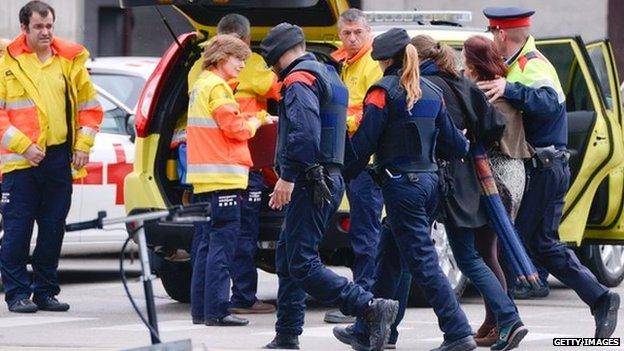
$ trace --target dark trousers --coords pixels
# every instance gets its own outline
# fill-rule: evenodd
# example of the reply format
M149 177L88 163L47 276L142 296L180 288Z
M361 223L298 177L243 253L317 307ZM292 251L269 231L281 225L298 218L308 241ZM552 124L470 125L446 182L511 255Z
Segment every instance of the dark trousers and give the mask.
M461 271L475 286L483 297L487 305L491 308L498 326L505 326L520 319L513 301L509 297L490 268L485 263L483 259L479 254L475 246L475 236L478 235L473 228L463 228L448 226L446 228L449 242L453 252L453 255Z
M376 260L376 268L374 276L374 283L371 288L371 291L375 297L397 300L399 303L399 309L395 321L391 327L391 331L388 342L391 343L396 343L398 336L398 326L404 317L407 306L412 280L412 276L407 266L402 262L398 247L389 225L385 222L382 226ZM358 319L355 325L355 334L365 342L368 342L368 333L363 319Z
M279 280L276 333L300 335L303 330L306 293L323 302L339 305L342 312L347 315L362 315L373 295L356 284L326 268L320 260L318 250L322 237L338 207L344 192L344 182L340 173L331 173L329 186L332 193L332 202L319 209L313 204L311 187L304 181L297 181L286 211L283 225L277 245L276 256L276 266Z
M531 252L534 259L556 278L575 291L585 303L592 307L599 298L609 290L599 283L595 277L586 267L581 264L573 251L559 240L559 235L558 231L564 205L564 197L569 187L570 175L567 159L563 155L554 159L550 168L531 168L526 170L530 176L528 189L523 198L516 221L516 226L525 244ZM515 284L508 280L508 287L512 290ZM505 274L509 278L515 276L512 274Z
M232 292L231 303L233 307L249 308L256 302L257 284L258 275L255 263L255 257L257 250L257 244L259 232L259 217L261 206L262 192L265 188L262 174L258 172L252 171L249 174L249 181L247 190L243 194L241 204L241 229L238 238L234 257L230 272L232 279Z
M379 239L381 224L381 215L383 204L383 199L380 187L376 184L367 172L361 172L358 176L349 182L347 186L347 196L349 200L350 210L350 224L349 235L354 256L354 262L352 268L354 282L368 291L373 283L373 277L375 270L375 260Z
M230 305L230 268L233 261L236 244L240 230L241 200L240 191L217 191L193 195L193 203L208 202L211 206L211 220L207 222L199 222L195 224L195 229L192 252L192 262L193 266L191 286L191 312L193 317L198 319L223 318L229 314L228 309Z
M395 245L386 247L382 258L377 268L376 279L372 289L375 294L380 286L386 293L395 289L395 299L406 301L405 292L410 290L403 272L408 269L415 283L420 286L438 318L440 328L444 333L445 340L453 341L471 334L472 330L464 313L460 307L454 292L440 267L436 250L430 234L431 217L437 203L437 175L432 173L422 173L414 180L402 175L395 179L389 179L382 187L388 220ZM358 334L366 329L361 320L358 320ZM399 314L404 315L404 306ZM397 270L399 262L402 268Z
M57 270L64 233L65 220L71 204L72 184L70 151L66 144L47 148L45 157L38 166L10 172L3 175L2 186L2 210L4 226L4 235L0 252L0 257L5 294L5 299L9 305L18 300L29 297L33 294L35 300L45 297L59 294L60 290L57 277ZM26 270L31 238L35 220L38 227L37 241L32 257L33 277Z

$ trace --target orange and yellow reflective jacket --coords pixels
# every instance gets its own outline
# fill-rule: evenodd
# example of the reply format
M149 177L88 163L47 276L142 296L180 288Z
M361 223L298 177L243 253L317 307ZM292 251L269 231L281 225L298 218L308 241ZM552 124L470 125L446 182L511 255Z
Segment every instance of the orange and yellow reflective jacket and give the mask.
M363 108L363 102L368 89L375 83L382 78L383 74L378 63L371 58L372 45L372 41L366 45L353 57L349 59L346 50L342 47L332 53L332 57L337 61L342 63L341 78L348 90L349 94L349 104L347 114L347 127L350 135L353 135L359 126L362 118Z
M253 165L247 141L254 136L259 124L257 120L253 121L245 114L241 114L231 88L226 81L212 71L207 70L202 72L191 90L188 112L187 129L187 182L193 185L194 194L221 190L240 189L248 188L248 170Z
M8 47L5 55L0 58L0 143L1 169L3 173L31 167L30 163L21 155L34 143L38 144L44 151L47 145L46 134L50 118L44 106L48 105L44 95L39 92L39 88L27 74L33 60L27 60L25 55L36 55L27 47L25 35L19 35ZM102 109L96 97L96 92L92 84L85 64L89 56L88 51L80 45L53 38L52 51L60 60L63 76L66 82L66 93L69 104L66 108L71 117L72 140L70 142L74 149L89 153L103 117ZM75 177L85 176L87 172L83 169L73 175Z

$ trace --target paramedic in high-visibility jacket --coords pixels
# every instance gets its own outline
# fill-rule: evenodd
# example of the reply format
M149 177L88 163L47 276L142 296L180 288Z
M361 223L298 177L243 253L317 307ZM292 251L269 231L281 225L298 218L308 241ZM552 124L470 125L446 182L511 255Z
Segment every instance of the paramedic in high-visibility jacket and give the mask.
M190 94L187 127L187 182L193 186L193 202L208 202L211 207L211 221L195 224L193 269L191 287L191 310L193 323L214 326L238 326L248 324L249 320L230 314L230 272L240 228L241 214L241 195L248 185L248 176L252 161L247 141L254 136L259 126L272 120L265 114L250 115L241 113L232 90L227 82L238 76L251 52L247 44L232 35L218 35L209 40L204 50L202 72L194 84Z
M567 118L565 96L555 69L545 56L537 50L534 37L530 35L530 18L535 11L519 8L505 8L491 7L484 10L484 14L489 20L489 29L500 52L504 55L508 68L507 77L477 83L492 102L503 95L513 107L522 112L527 141L535 148L536 152L526 171L530 180L523 198L515 223L519 233L537 261L559 280L574 290L590 308L595 320L595 338L605 338L611 336L615 329L620 301L619 295L598 282L595 276L581 264L573 251L559 240L559 226L562 216L565 196L570 182L570 173L566 148L567 144ZM508 281L512 274L506 274L511 293L516 282Z
M11 312L30 313L40 310L51 311L67 311L70 305L56 300L60 290L57 277L57 269L64 232L65 221L71 204L72 179L86 175L84 167L88 162L90 150L102 119L103 113L85 65L89 55L84 47L54 37L55 12L52 7L42 1L31 1L21 8L19 15L21 34L8 45L5 55L0 58L0 125L2 185L2 207L4 235L0 252L5 299ZM26 270L33 227L35 220L38 226L37 242L32 257L33 277Z

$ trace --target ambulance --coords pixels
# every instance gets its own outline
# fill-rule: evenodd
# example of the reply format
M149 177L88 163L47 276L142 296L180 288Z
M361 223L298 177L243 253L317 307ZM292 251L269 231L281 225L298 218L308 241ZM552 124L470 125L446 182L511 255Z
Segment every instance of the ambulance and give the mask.
M560 234L561 240L576 248L579 256L605 286L618 286L624 277L624 191L624 116L612 48L607 40L588 44L578 36L538 40L538 48L555 66L566 95L569 124L569 145L572 182L566 200ZM337 17L350 6L347 0L295 0L289 1L231 0L120 0L124 7L165 5L172 6L190 21L197 32L181 34L164 55L147 83L140 100L136 118L137 139L133 170L125 180L125 206L128 214L157 210L181 203L185 188L180 183L175 172L178 155L169 146L177 120L185 113L188 103L186 76L194 61L200 57L201 49L199 44L216 33L216 24L223 15L234 12L244 15L251 21L252 49L257 50L259 42L274 25L287 21L301 26L305 33L308 49L322 61L329 60L329 54L339 46ZM193 226L170 222L156 222L146 226L147 241L157 261L157 271L166 290L177 301L188 301L191 272L189 256L193 233ZM483 28L471 29L462 26L472 15L465 12L403 12L381 11L368 14L373 33L379 34L392 27L404 27L411 35L426 34L459 49L465 39L473 35L488 35ZM320 249L324 263L348 265L352 259L348 236L349 218L348 207L346 201L336 215ZM263 197L264 207L261 213L261 227L257 265L264 270L274 271L274 249L282 218L282 213L271 211L266 205L268 191ZM443 225L436 223L432 231L442 268L459 296L466 285L466 280L457 267L447 241ZM252 153L272 155L275 146L269 130L263 137L252 142ZM421 304L423 300L418 288L413 287L411 297L411 303ZM270 185L275 178L268 175L265 180Z

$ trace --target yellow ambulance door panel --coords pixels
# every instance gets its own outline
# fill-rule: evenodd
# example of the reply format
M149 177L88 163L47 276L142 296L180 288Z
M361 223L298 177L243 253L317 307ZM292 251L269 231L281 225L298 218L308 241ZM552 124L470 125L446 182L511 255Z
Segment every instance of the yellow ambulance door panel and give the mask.
M591 65L585 46L580 37L539 40L537 44L538 48L556 68L563 90L566 95L566 106L568 113L568 149L570 153L570 168L572 176L569 190L566 196L563 216L560 228L561 241L581 244L594 196L600 184L614 168L620 165L624 157L622 149L622 137L618 122L607 114L596 82L595 73Z
M589 223L584 239L588 239L595 242L613 243L614 240L624 243L624 164L611 171L607 180L603 181L593 202ZM618 122L620 136L624 134L622 127L623 123L622 99L619 89L619 81L612 48L608 39L587 45L588 54L595 70L598 83L607 114L614 120ZM598 211L604 212L604 216L595 216Z

